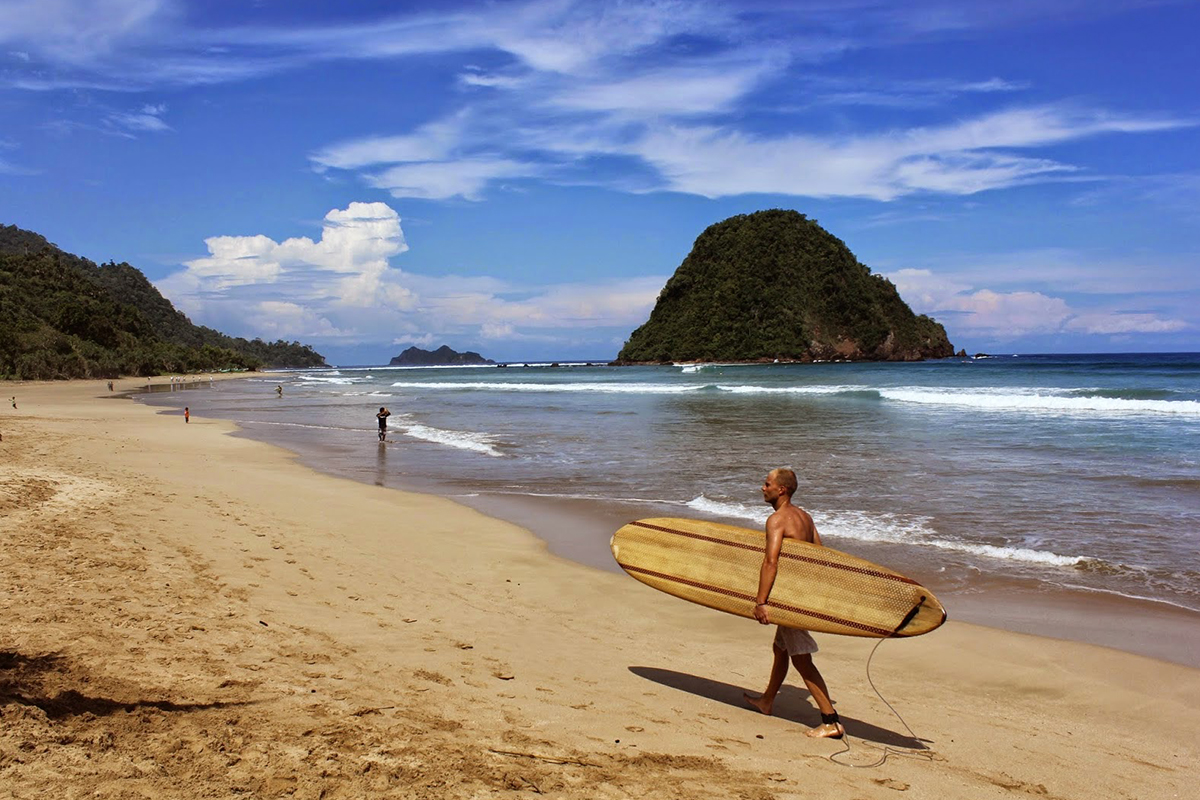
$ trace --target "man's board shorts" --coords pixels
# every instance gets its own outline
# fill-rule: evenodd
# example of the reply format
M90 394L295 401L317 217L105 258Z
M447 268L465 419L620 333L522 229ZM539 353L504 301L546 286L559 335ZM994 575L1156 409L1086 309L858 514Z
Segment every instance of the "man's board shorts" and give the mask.
M774 646L787 652L791 656L816 653L819 649L817 643L808 631L800 629L778 626L774 642Z

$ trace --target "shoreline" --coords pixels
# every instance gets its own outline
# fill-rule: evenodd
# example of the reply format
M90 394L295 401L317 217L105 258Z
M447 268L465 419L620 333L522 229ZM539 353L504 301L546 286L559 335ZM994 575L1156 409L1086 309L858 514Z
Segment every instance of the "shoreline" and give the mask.
M1021 792L1053 796L1188 796L1200 758L1200 671L1114 650L952 622L928 636L882 645L867 678L862 667L876 640L821 636L818 660L849 734L846 764L872 765L886 746L900 752L871 769L848 769L833 759L846 745L802 736L819 718L793 674L771 718L743 707L741 690L760 691L770 663L769 629L670 598L616 575L561 559L528 531L445 498L374 486L317 472L284 448L236 436L230 422L149 409L139 403L107 403L102 381L52 385L14 385L21 409L0 414L0 517L6 533L0 564L8 605L0 642L0 778L15 796L276 796L344 798L386 794L420 798L502 796L528 791L555 797L801 797L812 787L877 800L911 788L922 797L972 798ZM901 724L872 693L874 683L903 714Z
M1200 669L1200 612L1155 599L1139 598L1082 588L1068 589L1013 577L977 578L969 591L939 590L936 573L877 558L860 542L858 556L894 566L930 587L948 607L950 618L1001 630L1108 647ZM373 485L443 497L528 530L555 554L589 568L622 575L608 550L608 539L615 530L632 519L665 514L633 503L587 499L470 492L411 474L372 474L331 466L304 438L284 439L279 446L297 455L301 462L320 473ZM235 435L254 441L275 444L254 426L239 426ZM717 519L744 526L745 520Z

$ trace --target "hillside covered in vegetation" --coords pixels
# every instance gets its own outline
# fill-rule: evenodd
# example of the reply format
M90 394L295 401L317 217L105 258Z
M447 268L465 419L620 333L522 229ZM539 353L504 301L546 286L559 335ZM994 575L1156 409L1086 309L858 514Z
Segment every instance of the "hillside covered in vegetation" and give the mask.
M941 324L926 316L913 314L892 283L860 263L843 242L800 213L788 210L768 210L730 218L706 228L662 290L648 321L633 332L618 357L618 363L656 363L678 361L712 361L917 360L952 356L954 351Z
M230 337L215 330L194 324L155 289L140 271L126 263L100 265L60 250L40 235L12 226L0 226L0 377L24 379L90 378L269 367L298 367L325 366L324 358L310 347L296 342L267 342Z

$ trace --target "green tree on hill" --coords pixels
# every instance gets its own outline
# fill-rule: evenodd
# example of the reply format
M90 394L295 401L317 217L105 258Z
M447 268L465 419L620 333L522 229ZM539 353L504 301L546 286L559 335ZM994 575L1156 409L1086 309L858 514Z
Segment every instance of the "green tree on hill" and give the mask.
M37 234L11 226L0 226L0 376L26 379L91 378L256 368L264 366L295 367L324 366L324 359L310 347L296 342L266 342L230 337L209 328L194 325L151 285L142 273L129 265L110 263L98 268L94 263L62 251Z
M926 316L915 316L892 284L860 263L843 242L798 212L777 209L736 216L710 226L697 238L691 251L662 289L648 321L633 332L618 357L619 362L818 360L915 360L954 354L942 326Z

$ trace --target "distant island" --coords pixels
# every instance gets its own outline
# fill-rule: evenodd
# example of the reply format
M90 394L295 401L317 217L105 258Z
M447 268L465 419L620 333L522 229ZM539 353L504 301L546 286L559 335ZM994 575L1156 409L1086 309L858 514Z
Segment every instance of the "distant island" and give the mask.
M483 358L479 353L469 351L460 353L444 345L434 351L428 351L414 346L409 348L390 360L389 366L455 366L488 365L496 364L493 360Z
M28 380L83 378L114 378L124 375L148 376L171 372L208 372L222 370L253 370L265 367L326 367L325 359L311 347L298 342L250 340L229 336L208 327L195 325L162 296L138 269L126 263L98 264L59 249L41 235L10 225L0 225L0 378Z
M710 226L697 238L692 249L663 288L648 321L633 332L614 363L627 364L690 361L911 361L955 355L943 326L927 316L913 314L892 283L860 263L844 243L799 212L775 209L735 216Z

